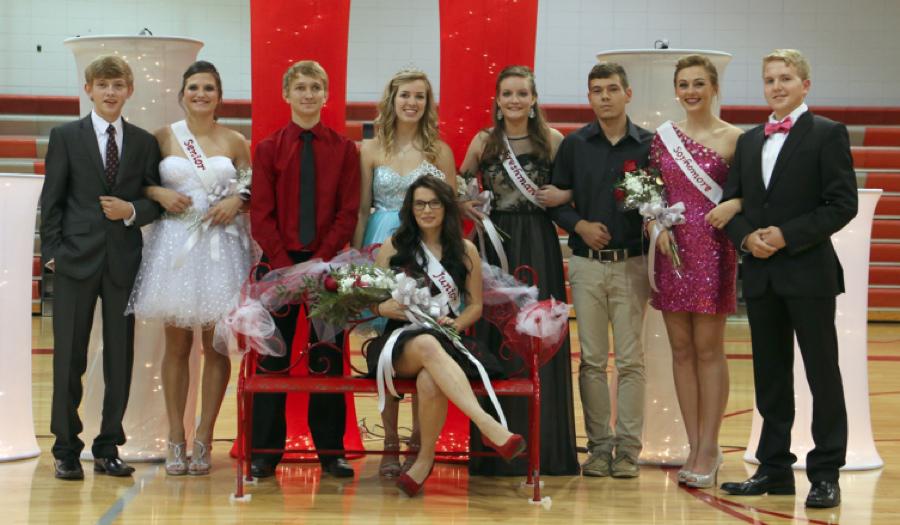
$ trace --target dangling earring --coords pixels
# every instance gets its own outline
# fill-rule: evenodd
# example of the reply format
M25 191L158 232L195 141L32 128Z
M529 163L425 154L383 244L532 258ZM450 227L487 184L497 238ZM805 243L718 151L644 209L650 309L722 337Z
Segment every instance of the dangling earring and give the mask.
M534 107L532 105L529 114L529 119L534 119L536 115Z
M496 113L496 117L498 121L502 121L504 117L503 116L502 111L498 108Z

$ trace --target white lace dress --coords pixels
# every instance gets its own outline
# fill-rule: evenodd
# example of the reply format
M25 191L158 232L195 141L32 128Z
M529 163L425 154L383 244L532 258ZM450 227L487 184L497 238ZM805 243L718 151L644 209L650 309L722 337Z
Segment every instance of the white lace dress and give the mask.
M187 195L192 198L192 207L181 215L164 214L145 236L142 262L130 299L127 313L134 313L138 320L160 320L166 323L188 328L198 325L210 326L220 319L234 304L242 284L248 276L251 265L250 239L244 216L240 214L231 226L207 226L202 221L210 206L210 196L186 158L168 155L160 164L160 174L163 186ZM226 186L237 174L230 158L219 156L209 157L210 168L216 175L217 183Z

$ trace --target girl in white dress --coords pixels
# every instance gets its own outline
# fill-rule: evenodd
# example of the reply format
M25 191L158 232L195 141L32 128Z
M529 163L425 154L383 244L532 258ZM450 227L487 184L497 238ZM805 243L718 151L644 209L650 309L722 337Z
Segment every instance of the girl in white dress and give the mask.
M243 135L217 124L214 112L222 99L221 81L215 66L200 60L186 70L179 98L187 119L155 132L163 157L160 166L162 186L149 188L146 193L166 210L145 241L144 255L129 306L138 319L162 320L165 324L166 347L162 367L162 378L169 428L166 470L169 475L208 475L214 426L230 375L230 358L213 349L213 329L216 322L231 309L251 266L250 239L241 212L249 193L250 151ZM183 421L189 384L189 359L195 325L202 328L204 364L201 388L202 393L201 416L195 435L190 465L186 458L185 430Z

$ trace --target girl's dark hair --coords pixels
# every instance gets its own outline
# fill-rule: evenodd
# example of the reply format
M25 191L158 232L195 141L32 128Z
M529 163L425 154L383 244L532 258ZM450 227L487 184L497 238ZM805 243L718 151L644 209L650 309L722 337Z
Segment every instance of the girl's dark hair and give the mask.
M200 60L193 63L187 68L183 75L183 80L181 88L178 93L179 103L181 102L188 78L196 74L203 73L208 73L214 77L215 82L219 98L220 105L222 101L222 86L220 74L212 63Z
M537 99L537 94L534 74L528 66L514 65L503 69L498 76L495 88L495 99L492 112L493 126L489 133L481 158L482 161L493 161L500 158L506 149L503 139L505 131L504 121L498 118L500 89L502 81L511 77L518 77L526 79L529 85L532 95ZM528 119L528 135L531 141L534 152L540 160L549 160L551 156L551 145L550 130L539 104L536 99L534 106L535 117Z
M421 244L421 233L414 215L413 205L415 189L424 188L432 190L443 205L444 214L440 237L442 248L441 263L459 287L462 297L467 297L468 293L465 286L468 272L466 265L467 256L464 243L461 222L461 215L456 199L456 195L448 184L434 176L426 175L417 179L409 186L399 213L400 225L393 236L393 245L397 252L389 261L390 267L399 268L417 277L425 276L425 268L421 262L427 260Z

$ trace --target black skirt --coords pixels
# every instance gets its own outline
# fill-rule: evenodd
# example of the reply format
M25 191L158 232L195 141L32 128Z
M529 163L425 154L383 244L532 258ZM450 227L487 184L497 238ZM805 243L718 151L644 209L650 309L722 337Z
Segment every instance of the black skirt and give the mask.
M461 351L445 336L437 330L426 328L418 328L405 331L399 336L393 349L392 362L396 363L402 355L405 348L405 344L413 338L425 334L429 334L435 337L447 353L460 367L469 379L481 379L477 369L467 356ZM365 354L368 370L367 377L375 377L379 358L386 342L394 330L408 326L408 322L389 320L382 334L368 342L365 348ZM482 345L473 338L463 336L462 341L471 354L482 364L491 379L499 379L504 377L504 370L496 358L493 352L486 351Z

